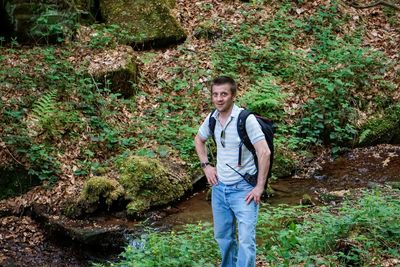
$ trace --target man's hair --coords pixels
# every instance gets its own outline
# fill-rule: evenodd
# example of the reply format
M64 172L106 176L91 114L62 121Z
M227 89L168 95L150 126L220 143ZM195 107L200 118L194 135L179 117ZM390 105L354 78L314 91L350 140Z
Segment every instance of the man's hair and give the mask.
M212 94L212 89L214 85L218 85L229 84L230 86L231 93L234 95L236 95L237 91L237 85L235 81L230 77L226 76L217 76L211 83L211 92Z

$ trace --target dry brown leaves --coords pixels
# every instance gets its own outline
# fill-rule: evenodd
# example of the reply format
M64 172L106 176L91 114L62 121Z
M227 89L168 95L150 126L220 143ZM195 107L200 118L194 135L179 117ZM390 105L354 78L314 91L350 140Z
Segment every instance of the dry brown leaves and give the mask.
M33 220L28 217L16 217L12 216L8 217L0 218L0 246L1 250L0 257L0 266L81 266L81 263L75 259L76 258L66 251L55 246L47 241L45 237L45 233L37 225Z
M153 52L154 58L140 67L140 75L144 81L142 90L148 94L136 97L137 111L134 115L126 109L119 110L120 116L108 119L117 123L126 124L132 123L131 117L143 115L146 111L160 106L155 98L161 94L163 90L157 81L168 81L179 77L180 73L166 71L170 68L179 68L194 72L200 69L213 70L211 59L211 51L214 41L205 39L196 39L193 35L194 29L205 20L212 20L226 23L238 28L246 19L239 10L248 10L252 7L237 1L222 1L208 0L198 1L178 0L173 13L189 35L187 41L177 49L173 48L159 50L141 51L133 51L125 46L119 46L115 49L103 51L93 50L77 45L69 58L70 63L78 67L83 64L95 63L113 66L117 66L124 54L134 53L139 58ZM90 137L83 135L79 144L62 144L69 149L60 157L62 173L59 183L50 190L35 188L23 196L11 199L6 206L14 210L18 210L24 206L30 205L34 202L45 203L53 206L61 204L65 198L72 198L78 194L83 183L82 178L74 177L74 172L77 168L76 160L79 156L80 150L89 141ZM368 34L363 45L384 51L397 65L396 70L400 69L398 64L400 37L398 30L390 26L380 7L363 10L358 10L343 4L340 7L342 11L351 16L353 21L348 27L347 31L353 31L360 21L366 24ZM307 85L300 87L291 82L279 81L285 93L290 94L285 106L285 111L293 117L297 115L301 106L314 94ZM308 17L315 13L318 7L325 3L325 0L308 1L292 10L297 17ZM8 67L25 65L24 71L31 72L37 70L27 67L43 61L43 55L38 55L29 62L17 55L10 55L6 61ZM277 6L266 6L255 15L257 20L266 20L273 16ZM1 88L1 98L6 104L11 98L20 97L22 93L11 90L12 87ZM201 110L198 114L205 116L208 110L208 92L205 88L203 95L204 99L194 99ZM294 49L309 49L312 40L305 35L304 38L300 38ZM82 27L81 44L87 43L91 34ZM250 81L244 77L240 77L240 87L245 89L250 86ZM1 145L0 159L13 160L10 156ZM206 89L209 77L202 77L197 81L191 81L193 85L200 82ZM252 45L261 47L269 41L261 38L258 43ZM158 145L155 141L147 143L147 147L154 147ZM393 98L398 99L400 95L400 91L393 92ZM41 71L31 75L40 75L47 69L44 65ZM395 73L389 73L390 79L395 80ZM0 204L4 209L5 205L3 200ZM170 94L184 94L185 91ZM98 157L103 158L104 154ZM140 129L136 132L140 134Z

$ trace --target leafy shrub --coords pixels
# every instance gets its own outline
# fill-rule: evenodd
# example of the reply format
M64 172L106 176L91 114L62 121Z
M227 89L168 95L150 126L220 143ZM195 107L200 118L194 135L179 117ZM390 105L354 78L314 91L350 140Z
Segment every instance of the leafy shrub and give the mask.
M260 212L259 228L261 236L265 244L261 249L266 260L272 264L296 265L301 264L326 264L334 262L338 262L340 266L345 266L350 259L356 265L369 264L372 258L387 255L394 257L400 257L398 253L400 237L400 231L399 224L395 222L400 219L398 192L394 191L386 196L381 195L379 191L364 191L363 196L357 201L346 201L339 210L334 212L326 207L319 212L305 215L300 207L273 208L268 212ZM341 246L342 241L353 244L350 252Z
M365 190L358 200L347 200L338 208L321 207L314 210L307 210L303 207L289 207L284 205L277 207L260 208L257 230L258 246L257 254L260 260L272 266L309 266L313 265L342 266L354 265L361 266L368 266L373 260L376 264L389 257L399 258L400 240L400 230L398 222L400 218L400 210L399 191L394 190L385 192ZM150 232L131 242L122 254L119 262L107 264L107 266L141 266L145 267L160 266L215 266L220 257L216 242L214 241L212 225L207 224L187 225L182 231L175 233L174 231L162 233ZM351 244L344 248L342 244ZM99 263L94 266L104 266Z
M58 10L51 6L48 6L40 15L36 17L35 21L30 33L36 42L40 42L44 40L47 44L51 42L62 42L66 39L71 38L75 30L78 18L78 14L74 12Z

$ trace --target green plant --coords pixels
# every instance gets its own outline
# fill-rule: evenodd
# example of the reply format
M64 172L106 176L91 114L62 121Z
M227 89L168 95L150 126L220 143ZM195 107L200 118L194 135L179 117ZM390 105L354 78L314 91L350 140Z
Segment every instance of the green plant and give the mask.
M33 143L25 152L30 164L28 173L38 178L43 181L48 180L50 184L54 184L57 180L60 169L59 170L60 164L56 158L55 159L53 148L47 145L42 144L38 145Z
M119 25L113 24L109 25L99 24L94 24L91 28L95 31L90 40L89 47L94 48L115 47L117 43L127 43L130 37L127 30L122 29Z
M36 18L33 26L30 31L31 36L37 41L39 42L43 40L48 44L51 42L63 42L67 38L71 37L76 26L77 17L77 13L72 13L68 11L61 11L49 6L42 12Z
M281 121L284 116L283 105L285 96L282 93L280 87L276 84L271 76L264 77L260 77L250 89L240 98L239 103L243 106L247 106L250 110L266 117L275 121Z
M212 227L208 224L200 223L196 225L186 225L183 230L178 232L172 231L164 233L156 233L150 230L147 234L142 235L140 238L133 240L121 255L122 258L120 262L107 264L106 266L124 266L151 267L160 266L169 267L199 266L210 267L216 265L219 254L217 247L214 242L210 242L213 238L213 234Z
M260 212L259 233L264 241L264 245L261 250L266 260L272 264L294 265L301 264L325 264L335 262L341 266L345 266L350 263L358 265L368 264L372 258L387 255L398 256L394 251L399 248L400 230L399 225L394 222L400 218L398 192L394 191L384 196L378 191L365 191L359 200L346 201L338 211L334 212L326 207L315 213L304 213L300 207L273 208L266 213Z

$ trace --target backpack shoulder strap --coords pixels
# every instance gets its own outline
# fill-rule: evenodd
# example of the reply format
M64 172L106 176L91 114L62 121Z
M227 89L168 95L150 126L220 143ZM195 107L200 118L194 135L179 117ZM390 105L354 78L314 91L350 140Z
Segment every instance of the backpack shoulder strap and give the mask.
M239 148L238 162L238 166L241 166L242 152L242 146L245 145L248 150L252 153L254 158L255 164L258 170L258 162L256 152L254 147L251 142L246 130L246 121L248 117L253 113L245 109L243 109L239 114L237 124L237 129L239 137L241 141Z
M247 149L253 153L255 152L254 146L252 145L249 137L246 130L246 121L248 117L253 113L245 109L243 109L240 113L238 117L237 126L238 134L240 138L242 143L246 146Z
M212 115L214 114L216 109L215 109L210 113L209 122L209 127L212 138L214 141L215 143L215 136L214 131L215 133L216 120Z

